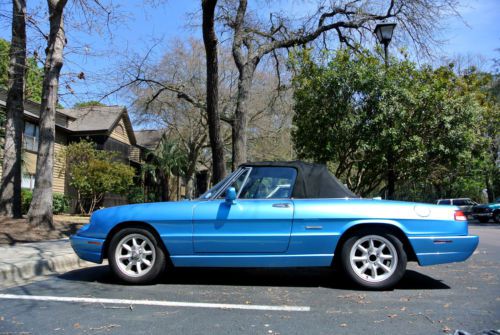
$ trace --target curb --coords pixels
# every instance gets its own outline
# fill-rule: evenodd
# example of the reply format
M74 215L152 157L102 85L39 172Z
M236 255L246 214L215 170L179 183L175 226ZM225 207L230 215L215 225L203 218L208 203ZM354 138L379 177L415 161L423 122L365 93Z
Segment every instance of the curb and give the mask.
M67 252L54 254L50 252L46 255L25 255L25 257L15 257L20 259L18 260L9 259L7 262L0 258L0 287L5 287L19 285L28 282L36 277L57 274L59 274L94 264L89 262L81 260L70 248ZM13 246L11 250L15 252L15 249L22 249L29 246L29 244L18 245ZM57 243L62 241L54 241ZM64 241L68 244L70 242Z

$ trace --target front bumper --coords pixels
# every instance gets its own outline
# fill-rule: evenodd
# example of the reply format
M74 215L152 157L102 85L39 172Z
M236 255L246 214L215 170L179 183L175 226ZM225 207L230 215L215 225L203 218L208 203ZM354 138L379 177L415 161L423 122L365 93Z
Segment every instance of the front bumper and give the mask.
M424 266L447 263L464 261L470 257L475 250L479 242L479 236L443 236L409 237L410 242L412 245L417 257L419 265Z
M86 237L77 234L70 237L71 245L76 254L82 259L88 261L101 264L103 260L103 248L105 240Z

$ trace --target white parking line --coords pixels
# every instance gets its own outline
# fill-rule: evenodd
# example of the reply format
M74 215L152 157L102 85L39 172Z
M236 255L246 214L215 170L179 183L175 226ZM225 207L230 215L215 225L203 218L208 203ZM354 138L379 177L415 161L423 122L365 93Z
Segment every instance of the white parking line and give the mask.
M45 301L62 302L87 303L117 304L134 305L160 306L169 307L186 307L205 308L228 309L254 310L275 311L306 312L310 311L310 306L291 306L283 305L279 306L265 305L224 304L220 303L200 303L168 301L148 300L113 299L99 298L71 297L44 296L24 295L0 294L0 299L23 300Z

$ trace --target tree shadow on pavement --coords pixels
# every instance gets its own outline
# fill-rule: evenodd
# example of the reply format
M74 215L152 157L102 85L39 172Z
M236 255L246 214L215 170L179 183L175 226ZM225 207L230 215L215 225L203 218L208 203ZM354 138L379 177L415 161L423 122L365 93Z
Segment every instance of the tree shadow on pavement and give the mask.
M270 269L242 268L176 268L168 270L151 285L210 285L233 286L265 286L288 287L319 287L346 290L360 290L357 286L350 282L339 272L329 268L274 268ZM89 282L95 282L108 285L129 285L118 280L111 272L107 266L97 266L72 271L59 276L62 280ZM426 289L430 290L451 289L441 281L412 270L407 270L406 274L395 289L400 290L415 290Z

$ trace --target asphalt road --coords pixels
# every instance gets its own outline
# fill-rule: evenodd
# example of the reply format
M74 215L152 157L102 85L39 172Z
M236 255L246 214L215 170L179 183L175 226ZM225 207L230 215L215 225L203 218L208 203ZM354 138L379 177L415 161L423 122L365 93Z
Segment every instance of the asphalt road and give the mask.
M410 264L407 274L395 290L384 292L361 291L354 288L331 269L175 269L154 285L142 286L129 286L118 284L105 266L97 266L71 272L27 285L1 290L0 294L11 294L17 296L41 296L56 299L62 297L118 300L62 301L11 300L0 298L0 334L22 333L28 334L299 334L442 334L461 329L473 333L489 329L500 329L500 225L470 226L471 233L480 235L480 246L468 262L429 267ZM161 301L164 305L138 304L124 299ZM213 306L204 305L193 307L193 303L230 304ZM300 311L275 310L285 305ZM263 309L254 309L257 304Z

